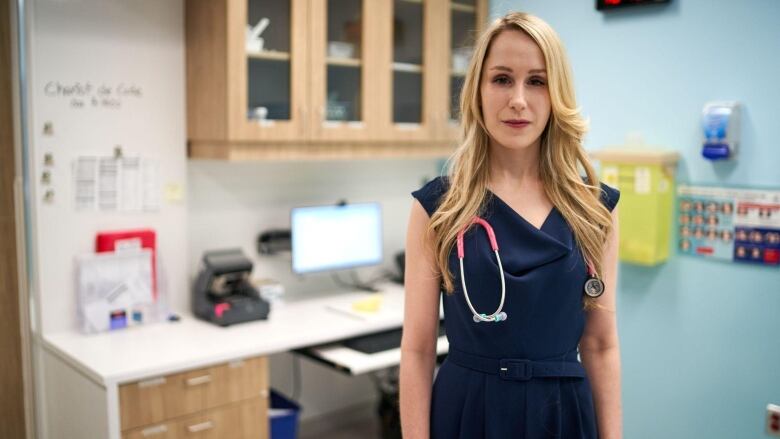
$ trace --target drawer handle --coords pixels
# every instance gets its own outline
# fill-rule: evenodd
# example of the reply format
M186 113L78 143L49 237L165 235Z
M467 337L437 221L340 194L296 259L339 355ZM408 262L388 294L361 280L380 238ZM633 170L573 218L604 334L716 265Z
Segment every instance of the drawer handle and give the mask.
M168 430L166 425L159 425L152 427L146 428L142 430L142 435L143 437L147 437L159 434L166 433L167 433Z
M189 386L195 386L210 383L212 379L210 375L205 375L201 376L192 378L186 380L186 385Z
M143 381L140 381L138 384L139 388L144 388L157 386L162 385L166 383L166 378L164 377L158 377L160 378L155 378Z
M203 431L208 430L214 427L214 425L212 421L207 421L205 422L188 426L187 428L190 433L195 433Z

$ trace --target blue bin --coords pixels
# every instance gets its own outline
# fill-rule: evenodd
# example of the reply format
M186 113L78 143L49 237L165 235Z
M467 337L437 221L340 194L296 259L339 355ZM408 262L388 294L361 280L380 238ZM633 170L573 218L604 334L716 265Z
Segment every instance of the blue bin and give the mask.
M270 421L271 439L297 439L298 421L300 410L300 406L272 389L271 392L269 417Z

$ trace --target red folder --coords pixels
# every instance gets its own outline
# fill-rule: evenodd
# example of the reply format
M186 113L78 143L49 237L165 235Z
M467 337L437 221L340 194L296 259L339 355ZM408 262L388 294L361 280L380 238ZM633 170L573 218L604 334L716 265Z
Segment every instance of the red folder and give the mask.
M156 254L156 238L154 230L148 229L140 229L136 230L115 231L107 232L99 232L96 237L96 252L106 252L119 251L129 248L143 248L151 250L151 255L152 291L153 297L156 302L157 298Z

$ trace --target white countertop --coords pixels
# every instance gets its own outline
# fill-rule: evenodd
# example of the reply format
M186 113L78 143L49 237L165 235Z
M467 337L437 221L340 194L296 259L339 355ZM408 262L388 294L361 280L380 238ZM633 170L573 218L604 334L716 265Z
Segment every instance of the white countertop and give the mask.
M268 320L243 323L224 328L197 319L190 315L182 315L179 322L162 322L98 334L87 335L74 331L43 335L44 347L102 386L120 384L247 357L272 354L298 348L317 345L400 326L403 320L403 286L389 283L380 285L382 305L378 312L361 316L331 309L334 305L349 311L351 303L363 298L374 297L372 293L352 292L337 292L323 293L292 302L282 302L272 308Z

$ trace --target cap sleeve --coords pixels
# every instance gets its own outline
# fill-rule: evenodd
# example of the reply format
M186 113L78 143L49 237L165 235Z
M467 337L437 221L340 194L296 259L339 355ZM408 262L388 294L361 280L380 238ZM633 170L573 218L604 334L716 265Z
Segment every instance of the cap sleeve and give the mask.
M444 177L439 176L430 181L418 190L411 192L411 195L418 200L430 217L437 209L441 201L441 197L446 191L447 183Z
M602 191L601 194L601 199L604 204L610 212L613 211L619 200L620 196L620 191L617 189L605 184L606 183L601 182L600 185Z

